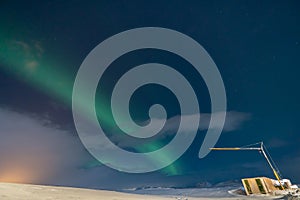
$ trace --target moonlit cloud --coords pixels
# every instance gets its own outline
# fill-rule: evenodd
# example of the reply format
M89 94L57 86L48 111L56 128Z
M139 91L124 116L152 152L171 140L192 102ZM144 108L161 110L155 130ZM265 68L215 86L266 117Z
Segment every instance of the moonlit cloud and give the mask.
M252 116L248 113L239 112L233 111L229 111L227 112L226 113L226 117L225 124L223 128L223 132L228 132L236 130L240 128L244 122L249 120ZM224 114L220 112L218 113L205 113L181 116L181 118L187 118L191 123L195 123L195 120L198 119L198 118L200 114L200 119L199 130L207 130L209 126L210 120L214 114L215 119L216 119L215 123L212 124L215 126L210 128L222 128L221 119L223 115ZM179 121L176 119L180 118L180 116L176 116L174 117L169 119L168 122L170 122L170 125L168 126L168 130L172 131L175 126L174 122ZM187 126L182 129L187 132L192 131L189 126Z
M0 130L1 134L0 147L0 182L13 182L62 185L79 187L100 188L115 188L135 187L140 184L148 183L161 185L164 181L158 179L159 175L140 175L138 179L132 179L132 175L125 173L120 173L101 164L90 156L86 151L80 142L77 136L71 134L70 131L60 129L49 121L42 118L37 115L17 112L12 110L0 107Z
M200 122L198 129L200 131L204 131L208 129L213 114L215 120L216 120L211 128L214 129L214 128L218 129L222 128L222 120L221 120L223 113L201 113L201 114L196 114L179 116L175 116L167 120L164 127L163 132L160 137L165 137L170 136L177 134L177 128L181 118L183 118L191 123L199 123L197 120L200 116ZM225 123L223 128L223 132L230 132L238 130L242 127L242 125L251 119L251 114L242 112L232 111L227 111L226 114L226 118ZM127 147L136 146L135 141L127 140L123 140L118 137L118 135L111 137L118 145L123 147ZM196 131L190 128L192 127L187 125L182 127L183 134L187 134ZM155 124L160 127L161 121L166 121L163 119L156 119L156 118L151 121L154 125L151 127L155 127ZM148 133L152 131L147 129ZM95 132L94 130L90 130L90 132ZM145 121L144 124L148 124ZM155 129L151 132L156 131ZM155 139L160 139L159 137ZM158 133L152 134L154 135Z
M0 147L0 181L38 183L45 183L58 181L59 182L67 181L67 179L63 179L63 174L75 173L82 164L86 163L90 159L86 154L78 139L67 131L58 128L47 121L31 115L20 113L6 109L0 108L0 130L1 134Z

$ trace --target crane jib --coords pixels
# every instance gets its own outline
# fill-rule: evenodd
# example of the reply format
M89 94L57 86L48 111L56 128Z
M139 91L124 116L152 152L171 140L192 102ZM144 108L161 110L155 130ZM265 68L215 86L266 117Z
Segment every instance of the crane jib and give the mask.
M210 150L230 150L228 151L234 150L232 151L239 150L256 150L262 153L265 158L266 159L268 164L271 168L274 174L280 185L280 187L283 191L284 189L284 188L281 182L281 178L279 174L279 170L275 167L276 166L274 162L272 163L272 159L269 154L267 155L264 149L265 147L263 143L264 142L256 143L256 144L260 144L260 147L248 147L252 145L250 145L243 147L232 147L216 148L210 148ZM275 166L273 166L274 163Z

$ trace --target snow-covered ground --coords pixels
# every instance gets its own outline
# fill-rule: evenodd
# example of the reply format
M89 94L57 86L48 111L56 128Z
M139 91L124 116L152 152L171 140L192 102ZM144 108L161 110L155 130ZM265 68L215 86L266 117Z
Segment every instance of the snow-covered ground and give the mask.
M197 197L196 198L190 197L185 197L181 195L175 195L171 197L167 197L162 195L144 195L124 193L117 192L113 191L95 190L79 188L64 187L52 186L48 186L25 184L3 183L0 182L0 200L41 200L45 199L50 200L94 200L98 199L105 200L163 200L174 200L179 199L186 200L184 199L193 200L216 200L221 199L217 197L215 198L211 198ZM239 198L223 198L223 200L239 200Z
M135 188L123 190L123 192L131 193L136 194L159 195L166 196L174 196L201 197L230 197L234 196L227 191L229 191L235 189L242 189L242 187L241 183L237 183L236 181L232 181L230 182L225 182L217 184L213 186L208 184L204 184L204 185L208 187L190 188L178 188L156 187L151 187Z
M167 196L177 196L198 197L232 197L232 195L228 193L228 191L234 189L238 189L235 187L230 187L226 186L228 187L222 187L202 188L184 188L186 189L180 188L158 188L160 187L154 188L149 188L133 190L124 190L124 192L136 194L158 195Z
M251 199L287 199L282 196L273 197L271 196L244 196L243 192L244 190L241 183L234 181L228 181L213 185L205 183L201 184L196 184L201 187L193 188L184 188L150 187L134 188L123 190L121 191L123 192L135 194L149 195L165 197L170 197L174 198L175 197L179 199L188 199L191 197L198 199L202 199L206 198L213 199L221 199L219 198L226 199L246 199L244 198ZM237 194L237 190L243 193Z

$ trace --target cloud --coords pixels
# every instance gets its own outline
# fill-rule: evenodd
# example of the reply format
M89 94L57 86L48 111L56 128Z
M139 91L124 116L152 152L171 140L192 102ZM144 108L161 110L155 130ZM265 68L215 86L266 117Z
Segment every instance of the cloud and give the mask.
M163 133L159 136L164 138L164 137L176 135L177 131L178 123L183 119L191 123L182 125L182 134L188 134L195 131L190 124L194 123L198 123L199 115L200 117L200 122L198 130L203 131L207 130L209 126L212 115L214 115L214 119L216 120L211 128L221 129L223 125L221 120L224 113L218 112L220 113L212 113L214 114L209 113L195 114L179 116L175 116L167 120L163 129ZM251 114L247 113L240 112L234 111L227 111L226 116L225 123L223 128L223 132L231 132L240 129L245 122L251 119ZM129 147L134 146L136 141L124 140L116 135L111 138L118 144L123 147ZM146 135L157 130L155 128L149 131L149 127L156 127L161 125L165 120L161 119L154 118L151 122L151 126L147 127ZM140 124L146 124L150 122L148 121L147 122L143 122ZM143 134L142 129L140 129L140 134ZM123 122L123 125L126 125L126 122ZM94 132L91 129L90 132ZM155 139L161 139L160 137ZM154 135L156 134L151 134Z
M53 124L47 119L41 118L40 116L26 113L22 113L0 107L0 182L15 182L39 184L61 185L79 187L114 189L131 185L135 185L149 179L149 175L141 176L139 180L132 180L132 175L125 173L121 173L111 169L101 164L90 155L81 143L74 131L60 129L57 125Z
M250 120L251 119L251 115L250 113L246 113L234 111L230 111L226 113L226 117L225 124L223 130L223 131L227 132L234 131L240 129L245 122Z
M77 173L80 166L87 162L91 159L85 151L77 137L66 130L62 130L46 121L35 116L17 112L6 109L0 108L0 181L36 183L56 183L56 184L68 182L65 174Z
M22 41L16 40L12 40L11 43L12 47L18 50L20 50L24 52L27 56L42 55L40 54L44 53L44 49L39 41L33 41L30 43L29 43Z
M10 44L12 44L10 46L15 53L20 55L23 60L23 64L26 68L27 69L31 71L34 71L37 66L39 66L40 62L40 58L41 58L44 52L44 49L39 41L33 41L29 43L23 41L13 40L12 40Z
M180 119L189 122L189 123L181 125L182 127L182 134L189 134L195 131L192 127L191 124L199 123L198 131L204 131L208 129L212 115L214 115L215 120L212 127L210 128L214 129L214 128L218 129L222 128L222 121L221 119L224 113L219 112L213 114L209 113L193 114L189 115L175 116L167 120L163 119L153 118L151 121L151 125L146 127L145 132L142 127L138 130L145 138L145 133L152 136L158 134L157 127L161 127L161 124L165 124L158 137L156 135L155 140L163 139L167 137L176 135L177 131L178 123L180 123ZM232 111L227 111L226 116L225 123L223 128L223 132L230 132L235 131L241 128L243 124L251 119L251 114L242 112ZM117 127L110 129L112 136L109 138L116 143L120 147L127 148L131 148L141 143L137 140L125 139L118 134L113 134L118 132ZM98 132L90 127L89 126L87 132L91 135L95 134ZM149 120L145 122L141 122L140 124L149 124ZM200 124L198 120L200 114ZM101 142L97 141L98 146ZM123 125L127 122L124 120ZM102 147L106 144L101 144ZM107 147L108 150L111 147Z
M188 115L181 116L176 116L172 118L171 118L167 121L171 123L170 124L168 128L170 130L177 126L173 123L179 120L177 119L180 118L184 118L191 122L192 123L197 123L196 120L200 117L199 131L200 130L207 130L211 119L213 115L214 116L216 120L213 124L214 126L210 128L215 128L219 129L222 128L221 119L224 114L224 112L219 112L217 113L207 113ZM226 112L226 118L225 123L223 129L224 132L228 132L233 131L239 129L244 122L250 119L251 115L249 113L245 113L233 111L228 111L230 112ZM190 130L190 126L185 126L187 127L183 127L183 130L187 132L193 131L194 130Z
M0 181L23 182L27 183L50 184L97 188L121 188L130 185L135 186L151 182L157 182L163 184L164 180L156 180L159 174L154 175L152 174L131 175L126 173L121 173L102 165L88 154L84 147L75 133L70 130L64 130L53 124L47 119L43 119L37 115L33 115L26 113L21 113L7 109L0 108ZM244 114L231 113L229 116L233 118L227 126L227 130L232 130L240 125L245 117ZM200 117L204 118L209 117L209 114ZM131 178L137 176L138 180ZM240 123L236 123L237 118ZM204 125L200 128L205 129ZM114 181L118 178L118 182Z
M275 148L281 148L286 147L290 145L290 142L287 141L283 139L277 138L279 137L273 137L275 138L270 138L269 140L264 143L266 143L268 147ZM278 134L273 134L276 135Z
M36 115L31 115L27 113L21 113L0 107L0 182L15 182L41 184L61 185L79 187L114 189L118 189L126 187L136 187L143 184L151 182L151 184L157 183L157 185L164 183L163 179L158 180L159 174L134 175L118 172L100 164L89 155L84 148L76 135L72 135L69 131L63 130Z

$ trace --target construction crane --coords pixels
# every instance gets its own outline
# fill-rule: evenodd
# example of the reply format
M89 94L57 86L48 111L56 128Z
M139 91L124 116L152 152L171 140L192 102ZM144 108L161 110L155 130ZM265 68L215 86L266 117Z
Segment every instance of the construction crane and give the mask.
M220 150L237 151L242 150L257 151L261 153L263 153L262 154L266 160L268 164L271 168L274 174L280 185L280 189L283 190L284 190L284 188L281 182L281 176L279 171L275 163L272 159L266 148L263 143L264 142L260 142L254 144L248 145L241 147L234 147L216 148L209 148L212 150ZM256 145L257 145L260 144L260 146L258 147L252 147Z

